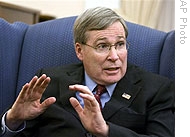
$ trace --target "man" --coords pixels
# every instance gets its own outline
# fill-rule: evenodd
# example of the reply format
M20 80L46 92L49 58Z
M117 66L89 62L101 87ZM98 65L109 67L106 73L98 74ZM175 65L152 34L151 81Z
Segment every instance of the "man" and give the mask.
M126 40L128 35L128 31L124 20L113 11L107 8L99 7L87 10L76 19L74 26L74 34L76 55L80 59L82 63L47 69L41 69L32 80L24 85L17 99L13 105L2 118L2 137L9 137L13 136L20 137L70 137L68 136L77 137L89 136L106 137L143 137L147 136L170 137L174 137L174 83L166 78L144 71L137 67L127 63L128 44ZM94 93L100 91L98 87L104 89L104 93ZM100 100L97 98L102 94Z

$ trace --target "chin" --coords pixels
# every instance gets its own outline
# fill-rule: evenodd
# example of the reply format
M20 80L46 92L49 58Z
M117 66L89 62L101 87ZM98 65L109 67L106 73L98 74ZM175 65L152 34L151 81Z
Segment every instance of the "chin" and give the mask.
M109 85L112 84L116 83L123 77L114 77L112 78L106 79L106 80Z

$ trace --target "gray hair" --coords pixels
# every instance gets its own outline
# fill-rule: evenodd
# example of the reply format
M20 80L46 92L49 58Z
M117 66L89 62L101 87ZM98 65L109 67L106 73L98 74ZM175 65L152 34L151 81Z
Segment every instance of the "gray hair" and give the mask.
M125 31L125 35L127 39L128 33L128 29L125 23L125 20L121 17L115 12L112 9L103 7L95 7L97 8L92 8L85 11L85 12L78 16L74 24L74 42L82 43L86 43L86 42L88 38L86 35L87 30L88 31L97 30L103 30L105 29L114 23L118 21L123 25Z

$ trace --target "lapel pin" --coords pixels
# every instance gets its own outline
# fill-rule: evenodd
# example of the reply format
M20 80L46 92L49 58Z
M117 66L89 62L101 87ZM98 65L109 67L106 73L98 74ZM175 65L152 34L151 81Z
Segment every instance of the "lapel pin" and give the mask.
M129 100L131 97L132 96L126 93L123 93L122 96L123 97Z

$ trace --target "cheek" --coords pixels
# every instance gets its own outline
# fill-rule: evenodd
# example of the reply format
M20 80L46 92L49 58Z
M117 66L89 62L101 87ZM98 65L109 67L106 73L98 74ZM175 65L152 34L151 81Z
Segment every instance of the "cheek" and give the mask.
M85 52L83 57L83 61L82 59L84 65L86 69L88 69L92 71L93 70L97 70L99 68L100 64L101 60L100 62L101 58L90 52Z
M103 72L103 71L102 67L105 62L106 58L105 60L105 57L102 57L97 55L92 54L94 55L85 56L85 57L83 61L84 66L88 74L93 77L97 77L98 75L98 77L102 76Z
M92 72L94 73L101 70L103 62L101 59L102 58L96 57L98 56L94 57L91 56L91 57L85 59L85 63L86 65L91 71Z
M97 75L99 78L102 77L102 73L103 75L102 70L101 64L97 61L95 60L90 61L89 59L89 61L85 61L83 62L84 66L85 69L87 73L93 80L97 79Z
M127 64L127 51L123 54L121 54L120 59L122 63L122 73L125 73L126 72Z
M124 76L126 72L127 68L127 61L124 61L123 64L121 72L122 70L122 76Z
M127 56L128 54L127 49L126 51L120 54L119 57L122 63L125 64L127 61Z

